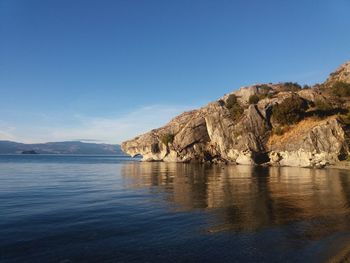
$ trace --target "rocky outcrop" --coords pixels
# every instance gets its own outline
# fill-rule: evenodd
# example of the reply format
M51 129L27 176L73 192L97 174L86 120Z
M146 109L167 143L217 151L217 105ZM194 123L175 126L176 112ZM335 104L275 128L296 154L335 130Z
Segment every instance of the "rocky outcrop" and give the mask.
M340 117L333 115L317 118L313 117L315 110L315 102L328 100L319 89L315 88L302 89L294 83L280 83L276 84L259 84L241 88L200 109L186 112L173 119L165 126L154 130L128 141L124 142L121 146L124 151L132 156L142 155L144 161L187 162L211 162L216 163L220 162L242 164L269 164L277 166L321 167L335 162L347 155L349 151L347 126ZM287 100L301 100L307 104L309 109L305 114L302 121L292 125L288 125L284 134L277 135L274 131L281 125L272 117L273 108ZM332 74L327 83L333 82L332 76L340 76L343 81L350 81L344 77L350 67L349 61L339 69L337 74ZM229 101L232 96L236 97L239 116L235 114ZM260 100L253 105L250 100L252 95L257 96Z
M331 117L324 120L304 120L298 124L280 138L272 137L271 136L268 144L270 161L271 165L288 166L315 167L324 167L325 165L337 162L341 156L346 156L349 151L347 140L346 141L347 136L344 130L345 128L343 124L335 117Z
M326 86L330 86L336 82L339 81L343 82L350 83L350 60L339 67L335 72L331 73L329 77L326 81L325 84Z

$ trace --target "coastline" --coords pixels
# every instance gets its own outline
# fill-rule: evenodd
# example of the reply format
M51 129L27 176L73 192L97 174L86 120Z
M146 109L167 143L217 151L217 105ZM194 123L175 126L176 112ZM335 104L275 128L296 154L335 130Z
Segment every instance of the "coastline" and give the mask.
M338 162L325 167L327 169L335 169L350 170L350 162L348 161L340 161ZM350 251L350 246L349 249Z
M229 166L247 166L268 167L294 167L310 169L335 169L350 170L350 161L339 161L335 163L326 165L323 167L307 167L299 166L277 165L269 163L255 164L239 164L232 162L169 162L161 160L150 160L152 161L147 160L137 159L134 157L129 156L131 158L136 161L145 162L155 162L174 163L201 164L205 165L224 166L222 167ZM126 156L128 157L128 155L121 155L122 157Z

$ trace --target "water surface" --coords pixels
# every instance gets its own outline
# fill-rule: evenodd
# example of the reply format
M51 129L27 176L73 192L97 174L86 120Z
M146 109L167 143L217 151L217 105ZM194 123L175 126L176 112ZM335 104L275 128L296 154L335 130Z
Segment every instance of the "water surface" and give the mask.
M0 156L0 262L326 262L350 245L350 172L341 170L317 170L297 168L262 168L246 166L209 166L189 164L142 163L124 157L108 156L72 156L21 155L17 156Z

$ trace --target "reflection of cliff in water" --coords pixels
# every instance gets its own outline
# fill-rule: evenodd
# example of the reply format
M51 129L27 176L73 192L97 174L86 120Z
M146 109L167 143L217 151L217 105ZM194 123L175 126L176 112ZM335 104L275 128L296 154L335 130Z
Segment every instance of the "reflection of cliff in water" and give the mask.
M167 193L167 201L174 202L180 210L204 209L215 216L210 217L214 222L209 222L208 231L213 232L226 230L239 231L255 231L270 226L304 221L308 224L302 232L303 236L312 238L346 228L350 230L350 176L347 171L333 170L317 170L298 168L266 168L247 166L208 167L201 165L166 163L127 163L122 168L122 173L129 188L148 187Z

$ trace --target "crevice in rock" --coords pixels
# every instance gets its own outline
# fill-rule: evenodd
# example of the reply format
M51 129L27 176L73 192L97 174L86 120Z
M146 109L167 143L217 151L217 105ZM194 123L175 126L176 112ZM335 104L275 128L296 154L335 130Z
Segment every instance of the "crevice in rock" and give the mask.
M268 152L255 152L253 155L253 159L256 164L259 165L270 162L270 160Z

